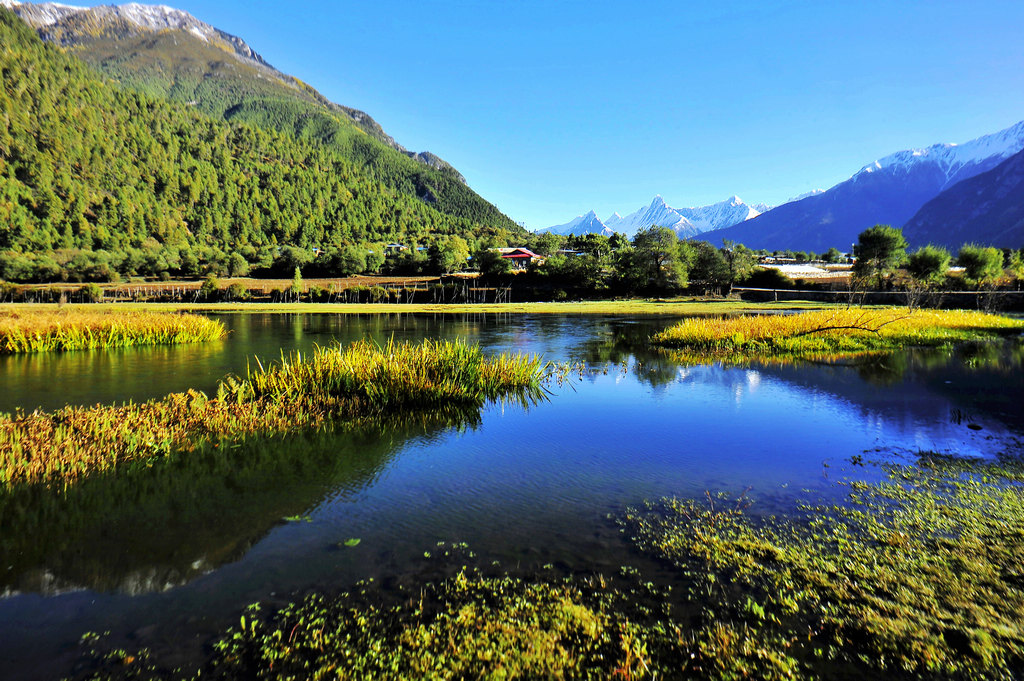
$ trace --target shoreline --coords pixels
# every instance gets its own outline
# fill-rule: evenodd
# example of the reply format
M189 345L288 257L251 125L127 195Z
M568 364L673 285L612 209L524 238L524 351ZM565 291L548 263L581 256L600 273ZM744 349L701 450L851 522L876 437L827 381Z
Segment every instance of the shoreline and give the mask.
M301 313L324 314L595 314L603 315L622 314L650 315L727 314L744 312L828 309L841 305L809 301L755 302L735 300L686 298L663 300L659 299L587 301L579 302L474 303L444 304L422 303L128 303L91 303L74 305L75 309L114 310L137 310L224 313ZM2 303L0 313L15 310L60 310L59 303Z

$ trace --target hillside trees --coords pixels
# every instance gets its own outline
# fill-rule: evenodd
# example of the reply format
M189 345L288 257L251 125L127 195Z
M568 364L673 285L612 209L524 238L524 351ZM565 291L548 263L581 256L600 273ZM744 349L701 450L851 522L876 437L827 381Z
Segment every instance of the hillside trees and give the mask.
M165 272L193 277L206 271L227 274L253 267L266 267L279 247L307 250L345 241L355 243L404 239L411 234L482 236L506 240L511 233L505 222L483 223L441 212L428 202L399 192L330 148L272 131L214 120L185 106L119 88L101 79L81 62L40 41L11 11L0 7L0 178L0 278L15 281L96 280L118 276L154 276ZM299 261L280 267L288 275Z

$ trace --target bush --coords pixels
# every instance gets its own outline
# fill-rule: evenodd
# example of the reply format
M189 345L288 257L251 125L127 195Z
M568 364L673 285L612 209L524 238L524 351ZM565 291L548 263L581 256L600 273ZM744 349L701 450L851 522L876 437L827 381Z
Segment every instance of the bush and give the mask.
M217 296L219 289L219 281L215 275L211 274L206 277L206 278L200 288L200 294L207 300Z
M84 302L95 303L101 302L104 296L104 291L97 283L89 283L78 290L79 295L81 296Z
M228 300L243 301L248 300L251 296L249 291L245 286L237 282L228 286L224 293L224 297Z
M794 287L794 282L788 276L778 269L772 268L756 267L747 277L739 282L740 286L755 288L780 289L788 289Z

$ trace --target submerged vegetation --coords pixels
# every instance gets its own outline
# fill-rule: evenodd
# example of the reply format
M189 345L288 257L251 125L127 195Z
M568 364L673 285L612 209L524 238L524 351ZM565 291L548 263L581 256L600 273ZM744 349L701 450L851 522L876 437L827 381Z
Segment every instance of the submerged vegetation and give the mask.
M891 309L867 309L859 308L815 311L791 315L763 315L716 319L693 318L685 320L654 336L652 340L655 345L681 350L688 358L700 360L742 361L766 358L831 358L889 351L912 346L936 346L1024 331L1024 322L983 312Z
M418 344L388 343L383 346L364 341L345 348L320 348L306 358L295 354L275 365L250 372L246 378L226 377L220 384L216 399L194 390L139 404L86 407L68 406L51 413L35 412L0 416L0 485L65 480L126 465L142 464L211 444L215 446L249 434L269 434L324 427L339 419L378 416L399 409L481 406L488 400L503 398L526 400L538 398L550 367L538 358L519 355L484 356L478 347L456 342L428 341Z
M748 513L744 500L709 496L707 502L669 498L629 512L622 523L639 547L671 561L690 582L688 600L700 607L703 622L743 627L753 647L778 650L809 676L836 677L843 668L858 677L1016 678L1024 668L1024 485L1024 469L1018 464L1000 465L925 455L918 464L886 466L887 476L879 483L849 482L849 501L841 505L804 504L797 519L757 518Z
M141 345L158 345L203 342L222 338L226 333L223 323L198 315L158 312L107 310L98 311L80 308L67 308L48 310L21 310L9 308L0 312L0 354L6 354L122 347Z
M915 464L885 465L881 481L847 481L848 499L839 504L804 501L790 518L759 517L749 512L749 499L709 494L706 500L666 499L627 511L618 519L627 537L642 551L664 559L675 571L675 580L658 585L628 566L613 575L560 576L549 566L525 575L493 565L482 569L467 563L386 588L371 580L343 593L314 593L286 606L265 611L253 604L217 641L196 678L245 679L341 678L758 679L942 678L985 679L1018 678L1024 669L1024 466L962 460L928 454ZM181 669L170 672L146 653L94 653L99 661L90 678L181 678ZM450 555L450 545L434 552Z

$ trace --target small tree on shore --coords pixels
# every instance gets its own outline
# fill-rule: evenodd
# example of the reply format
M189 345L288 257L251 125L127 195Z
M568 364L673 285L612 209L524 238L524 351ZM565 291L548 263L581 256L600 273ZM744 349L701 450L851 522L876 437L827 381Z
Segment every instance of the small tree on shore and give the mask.
M940 247L928 245L918 249L909 257L905 268L907 275L902 283L906 296L908 308L913 309L919 306L926 294L944 279L949 268L951 257L948 251Z
M854 276L868 283L873 283L876 289L881 289L888 276L905 260L907 243L900 229L887 225L877 225L860 233L857 243L854 247L854 254L857 259L853 269Z
M301 294L303 291L303 282L300 267L296 266L294 272L290 288L290 292L295 295L295 301L298 302Z
M965 281L970 285L979 288L986 285L994 284L1003 274L1003 254L999 249L992 247L984 247L972 244L963 246L960 250L957 257L958 264L965 268L964 275Z

